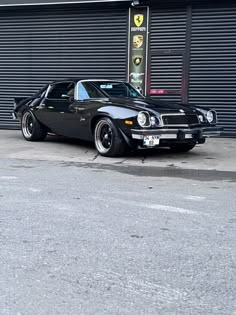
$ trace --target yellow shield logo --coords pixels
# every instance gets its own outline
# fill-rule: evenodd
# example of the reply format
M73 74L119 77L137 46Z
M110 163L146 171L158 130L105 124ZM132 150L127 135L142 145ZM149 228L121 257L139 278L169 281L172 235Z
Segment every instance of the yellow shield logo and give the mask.
M137 27L139 27L143 24L144 20L144 15L142 14L137 14L135 15L134 16L134 22Z

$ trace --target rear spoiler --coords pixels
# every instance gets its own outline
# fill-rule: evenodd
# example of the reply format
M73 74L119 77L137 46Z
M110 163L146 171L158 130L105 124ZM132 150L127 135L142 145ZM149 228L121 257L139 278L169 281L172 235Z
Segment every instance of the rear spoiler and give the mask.
M17 105L22 102L22 101L28 99L25 97L15 97L14 100L14 105Z
M13 103L14 107L14 112L17 112L21 106L25 104L25 103L31 99L31 97L15 97L14 100L14 105Z

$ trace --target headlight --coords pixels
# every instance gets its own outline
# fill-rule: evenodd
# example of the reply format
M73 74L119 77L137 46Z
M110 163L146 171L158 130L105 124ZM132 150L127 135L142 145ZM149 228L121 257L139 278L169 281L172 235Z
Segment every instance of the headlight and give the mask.
M155 126L157 122L155 117L153 115L150 119L151 126Z
M205 122L204 121L204 119L203 115L198 115L198 117L201 123Z
M161 122L160 118L155 116L151 116L150 119L150 123L152 127L156 127L161 126Z
M198 114L199 120L202 123L207 123L207 122L211 124L216 124L217 122L217 113L213 110L206 110L202 108L197 108L196 106L196 110L202 114ZM203 117L200 116L204 115L203 116ZM203 118L204 116L204 120Z
M206 117L209 123L212 123L214 120L214 113L212 111L208 111L206 115Z
M148 112L139 112L138 117L137 115L137 120L140 126L143 127L150 127L150 116Z

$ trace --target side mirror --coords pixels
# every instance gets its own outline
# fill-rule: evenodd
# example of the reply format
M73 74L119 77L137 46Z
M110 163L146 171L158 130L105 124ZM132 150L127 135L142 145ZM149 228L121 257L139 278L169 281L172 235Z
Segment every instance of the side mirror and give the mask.
M70 96L66 94L62 94L61 97L61 98L66 99L68 99L69 101L70 97Z
M61 98L69 101L72 102L74 101L74 97L66 94L62 94Z

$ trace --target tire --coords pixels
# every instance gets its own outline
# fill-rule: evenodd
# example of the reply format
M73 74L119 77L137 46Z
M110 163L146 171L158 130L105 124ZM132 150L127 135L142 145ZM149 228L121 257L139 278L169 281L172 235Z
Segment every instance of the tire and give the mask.
M118 129L114 124L110 118L106 117L102 117L104 118L99 119L95 126L94 135L95 146L99 154L103 156L110 157L115 157L122 156L124 153L126 148L126 144L123 138Z
M26 110L23 114L21 120L21 130L24 137L27 141L39 141L44 140L47 135L47 132L45 128L41 125L39 121L37 121L33 114L30 110Z
M172 152L179 153L183 153L187 152L191 150L196 146L196 142L192 143L183 143L172 145L170 148Z

